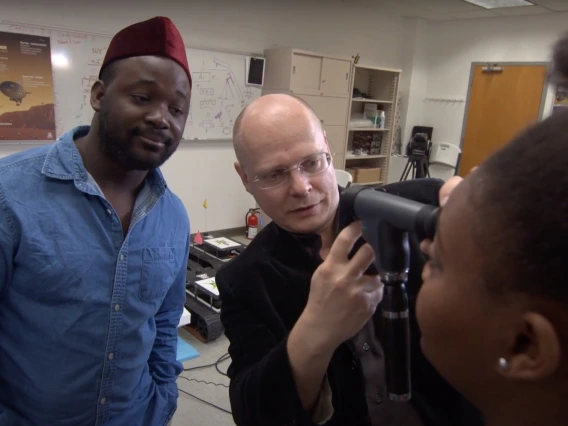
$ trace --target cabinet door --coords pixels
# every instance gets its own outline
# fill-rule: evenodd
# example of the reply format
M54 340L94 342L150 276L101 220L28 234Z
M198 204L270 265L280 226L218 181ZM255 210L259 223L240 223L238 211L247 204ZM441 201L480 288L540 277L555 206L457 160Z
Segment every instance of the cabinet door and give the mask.
M340 154L335 154L333 157L333 163L334 169L338 169L343 170L345 169L345 156Z
M321 77L321 91L323 95L330 96L350 97L349 89L351 66L351 61L327 58L323 58L322 60Z
M322 61L321 57L295 53L293 53L292 64L291 92L298 94L315 94L319 95L321 92L320 88L321 84Z
M334 157L334 167L338 169L343 169L344 167L345 152L346 138L346 126L324 125L324 129L326 132L326 136L330 146L330 149Z
M299 95L299 97L306 101L313 109L318 117L324 125L338 125L345 126L347 123L347 119L349 103L349 99L345 98L337 97L313 96L309 95Z

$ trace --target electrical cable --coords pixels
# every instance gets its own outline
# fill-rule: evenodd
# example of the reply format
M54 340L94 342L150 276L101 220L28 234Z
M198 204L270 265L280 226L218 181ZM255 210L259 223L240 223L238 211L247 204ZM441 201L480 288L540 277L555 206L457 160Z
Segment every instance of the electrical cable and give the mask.
M221 386L227 388L229 388L229 386L224 384L219 383L211 382L189 378L180 375L179 377L191 382L202 383L208 385Z
M226 353L223 355L214 363L209 364L205 365L192 367L188 368L184 368L183 372L184 371L190 371L198 369L207 368L215 366L218 372L223 375L227 376L227 374L222 372L218 369L218 365L222 362L230 358L230 357L229 353Z
M224 361L230 358L229 352L219 358L215 363L199 366L187 368L184 368L183 372L206 368L215 367L218 373L225 376L228 376L227 373L223 372L219 369L219 364ZM204 403L228 414L232 414L232 412L216 405L178 387L179 391ZM221 386L229 389L229 386L224 384L199 380L193 378L189 378L182 375L178 377L180 377L190 382L202 383L208 385Z
M201 402L205 403L217 409L229 414L232 414L232 412L216 405L202 399L192 394L181 389L179 389L179 391L200 401Z

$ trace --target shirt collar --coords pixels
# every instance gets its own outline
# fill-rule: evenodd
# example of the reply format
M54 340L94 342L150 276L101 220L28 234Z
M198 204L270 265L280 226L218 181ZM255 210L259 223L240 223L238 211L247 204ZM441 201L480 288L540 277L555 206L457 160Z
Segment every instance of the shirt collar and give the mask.
M85 167L81 156L75 144L75 139L84 136L89 132L90 126L79 126L74 128L65 134L51 147L46 156L42 170L42 174L49 177L62 180L72 180L85 183L89 182L89 174ZM167 187L167 185L162 173L159 169L154 169L148 173L146 180L148 184L160 193L164 193Z

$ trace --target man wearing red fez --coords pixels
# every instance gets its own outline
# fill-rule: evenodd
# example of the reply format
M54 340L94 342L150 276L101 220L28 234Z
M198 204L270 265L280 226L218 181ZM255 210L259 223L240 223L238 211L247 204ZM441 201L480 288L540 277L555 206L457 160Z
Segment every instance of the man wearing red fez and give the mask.
M183 40L172 21L161 16L125 28L112 39L99 78L92 88L90 101L95 113L91 125L72 129L53 145L34 148L0 159L0 425L85 426L163 426L169 423L177 407L178 393L176 379L183 369L177 360L177 327L183 311L190 232L188 216L181 200L170 191L159 168L178 148L189 112L192 83Z

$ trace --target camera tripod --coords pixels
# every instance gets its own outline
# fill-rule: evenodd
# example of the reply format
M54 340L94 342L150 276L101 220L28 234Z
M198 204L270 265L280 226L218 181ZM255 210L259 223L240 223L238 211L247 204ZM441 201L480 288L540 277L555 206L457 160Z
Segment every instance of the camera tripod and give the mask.
M406 165L401 176L400 181L407 180L409 174L412 169L412 179L418 179L428 177L430 177L429 172L429 164L428 159L426 155L410 155Z

